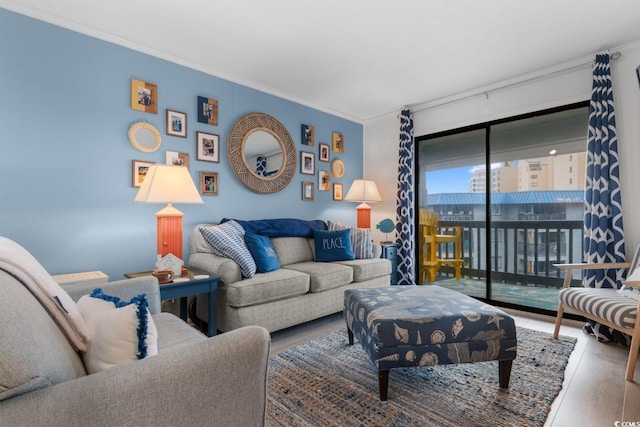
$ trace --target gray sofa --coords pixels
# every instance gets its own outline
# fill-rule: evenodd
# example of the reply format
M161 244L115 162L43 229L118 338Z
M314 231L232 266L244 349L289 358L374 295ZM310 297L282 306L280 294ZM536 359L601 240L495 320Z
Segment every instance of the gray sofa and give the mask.
M151 357L88 375L80 355L71 345L57 324L30 291L13 275L0 268L0 424L8 426L139 426L161 425L264 426L265 412L267 367L270 343L269 333L261 327L248 327L211 338L205 336L172 314L160 312L159 286L155 278L130 279L100 285L105 292L128 300L139 293L147 293L149 308L158 331L159 354ZM64 287L75 300L93 289L96 285Z
M188 261L189 266L220 277L217 294L217 328L224 332L250 325L258 325L272 332L342 311L345 289L389 286L392 262L380 258L381 250L380 245L374 244L373 258L328 262L315 262L314 238L310 237L270 237L271 242L280 262L281 268L267 273L258 273L251 278L243 278L239 265L232 259L216 255L200 231L200 226L208 226L206 223L195 226L190 237L190 255ZM197 296L195 313L197 318L206 323L208 302L205 296Z

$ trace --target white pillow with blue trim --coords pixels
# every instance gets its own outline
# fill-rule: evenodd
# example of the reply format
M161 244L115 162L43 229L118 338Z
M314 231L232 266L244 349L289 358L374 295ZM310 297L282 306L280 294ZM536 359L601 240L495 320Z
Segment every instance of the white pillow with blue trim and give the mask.
M640 300L640 288L627 285L626 282L640 282L640 268L636 268L623 282L623 285L617 292L622 295L637 301Z
M104 294L101 288L97 288L89 295L82 296L78 301L77 306L90 332L90 341L88 349L82 356L87 372L91 374L158 354L158 332L148 309L146 294L141 294L128 301L122 301L117 297Z
M204 238L211 247L213 252L217 255L229 258L233 260L240 266L242 274L245 278L250 278L255 275L257 267L255 262L245 243L244 236L245 232L243 227L235 221L231 220L221 224L210 226L200 226L200 231Z

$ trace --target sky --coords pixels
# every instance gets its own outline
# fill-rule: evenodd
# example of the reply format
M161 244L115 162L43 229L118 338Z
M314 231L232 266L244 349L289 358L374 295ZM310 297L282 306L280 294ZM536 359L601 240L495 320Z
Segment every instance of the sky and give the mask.
M472 175L472 167L466 166L464 167L428 172L426 181L429 194L450 193L468 193L469 191L468 185Z

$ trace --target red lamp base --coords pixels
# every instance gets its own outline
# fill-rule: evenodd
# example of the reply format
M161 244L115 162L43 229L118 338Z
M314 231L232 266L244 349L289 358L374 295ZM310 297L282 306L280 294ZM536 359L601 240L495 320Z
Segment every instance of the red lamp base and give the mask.
M371 228L370 222L371 216L371 207L365 203L361 203L363 204L358 205L356 209L357 213L357 228Z

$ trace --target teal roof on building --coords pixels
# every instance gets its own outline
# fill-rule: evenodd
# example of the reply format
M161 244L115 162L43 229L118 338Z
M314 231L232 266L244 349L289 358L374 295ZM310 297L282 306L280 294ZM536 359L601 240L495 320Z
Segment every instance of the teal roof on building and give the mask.
M580 204L584 203L584 190L548 190L546 191L535 191L517 192L491 193L491 202L494 204L504 205L515 204L519 205L530 204ZM441 193L437 194L430 194L426 197L428 206L449 205L480 205L485 203L485 193Z

